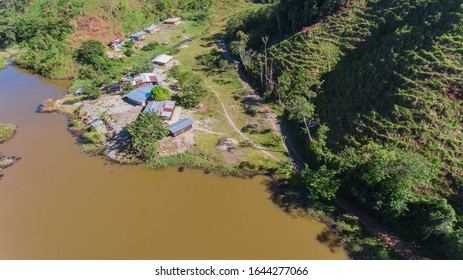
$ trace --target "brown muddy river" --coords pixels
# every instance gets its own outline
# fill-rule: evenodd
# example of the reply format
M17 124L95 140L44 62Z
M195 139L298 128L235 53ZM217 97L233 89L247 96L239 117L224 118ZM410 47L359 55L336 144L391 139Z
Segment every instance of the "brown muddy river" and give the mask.
M34 109L46 98L57 98L65 92L66 82L59 82L43 79L12 67L0 71L0 121L19 125L19 130L14 139L0 146L0 151L7 155L21 156L22 160L4 172L5 176L0 182L0 259L347 259L346 253L341 249L332 250L317 240L317 235L326 229L324 225L304 218L295 218L286 214L270 201L265 185L266 178L258 177L251 180L225 178L190 170L179 174L175 168L159 171L147 170L140 166L127 166L111 165L101 158L85 156L77 152L74 146L75 141L66 129L67 123L65 116L58 114L37 114Z

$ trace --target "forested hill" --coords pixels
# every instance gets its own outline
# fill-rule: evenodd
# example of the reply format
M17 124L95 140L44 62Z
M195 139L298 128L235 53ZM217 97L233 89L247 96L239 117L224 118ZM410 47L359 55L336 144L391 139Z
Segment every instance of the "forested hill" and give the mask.
M282 9L285 2L314 3L318 8L331 1L301 1L283 0L278 3L263 6L261 10L249 12L231 20L228 30L232 48L240 56L249 75L266 96L284 110L286 117L299 127L310 165L299 175L310 198L325 200L340 194L351 198L410 241L414 242L432 257L447 258L462 258L463 178L463 1L425 0L378 0L336 1L340 4L320 14L320 9L312 10L315 16L309 17L300 4L294 12ZM281 22L277 17L295 18L310 24L282 37L277 27L268 30L252 28L248 23L256 20L255 15Z
M55 78L71 78L77 75L79 67L74 58L75 51L83 41L90 39L97 39L105 43L128 34L139 31L158 20L173 16L180 16L185 19L201 21L207 19L211 5L219 0L151 0L145 1L137 0L4 0L0 4L0 49L5 48L17 43L21 46L21 53L15 58L16 62L27 68L31 69L44 76Z

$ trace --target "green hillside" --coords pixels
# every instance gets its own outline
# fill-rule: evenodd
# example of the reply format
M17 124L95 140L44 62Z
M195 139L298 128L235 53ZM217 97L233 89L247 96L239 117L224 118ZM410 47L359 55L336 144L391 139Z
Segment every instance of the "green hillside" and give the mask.
M35 0L31 1L9 0L0 3L0 48L6 48L14 44L20 44L22 51L14 58L15 62L40 74L52 78L75 78L80 68L74 58L76 49L86 40L93 39L101 40L105 44L114 39L123 37L127 34L139 31L150 24L171 16L180 16L187 20L206 21L209 14L209 9L215 1L211 0L203 1L181 0L152 0L148 1L130 0L107 0L103 1L89 0Z
M461 258L461 237L463 170L463 90L462 86L463 56L463 1L416 0L402 1L378 0L350 1L330 14L316 19L316 23L300 28L298 32L286 38L273 34L259 33L244 24L230 23L240 28L229 28L232 47L244 43L247 49L253 48L259 51L246 65L250 77L268 98L285 109L285 116L299 128L310 164L299 177L298 182L302 179L309 197L328 199L338 192L354 200L405 238L413 242L431 256L443 258ZM262 7L277 15L279 6L274 4ZM259 37L269 35L266 51Z

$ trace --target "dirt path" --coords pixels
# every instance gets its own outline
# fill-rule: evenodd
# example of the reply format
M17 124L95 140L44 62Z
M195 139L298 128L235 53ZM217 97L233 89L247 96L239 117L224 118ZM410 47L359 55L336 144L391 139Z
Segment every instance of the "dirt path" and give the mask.
M249 82L244 72L240 69L238 72L240 79L240 81L244 87L250 91L254 99L259 103L259 107L265 112L266 118L269 121L273 131L284 136L284 140L283 145L285 150L289 155L296 167L301 170L304 168L304 161L297 151L296 147L289 136L287 131L284 126L276 115L273 111L267 104L263 102L262 98L255 92L254 88L250 86ZM233 62L233 58L231 56L225 43L226 35L222 36L218 45L226 59L230 62Z
M195 130L210 134L218 135L222 136L226 136L225 134L212 131L207 129L201 128L196 126L195 129Z
M233 128L241 137L250 142L253 146L254 147L259 150L266 155L278 161L280 161L280 159L271 153L267 151L264 147L260 146L254 142L240 131L237 127L234 122L230 116L226 107L222 101L218 93L212 86L208 85L210 88L215 94L217 98L221 104L224 114L227 119L229 123Z
M341 198L337 198L336 203L347 212L357 217L360 222L372 232L376 236L384 242L393 249L405 259L410 260L419 260L424 259L412 246L395 235L389 232L381 225L375 221L369 216L357 208L347 201Z

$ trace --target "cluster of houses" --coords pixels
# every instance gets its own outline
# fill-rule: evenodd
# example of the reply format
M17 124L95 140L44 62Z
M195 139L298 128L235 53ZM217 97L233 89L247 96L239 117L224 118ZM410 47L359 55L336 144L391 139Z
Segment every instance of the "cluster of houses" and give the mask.
M154 112L157 116L166 121L169 125L169 130L172 136L176 137L191 129L192 129L193 122L189 119L185 118L184 119L180 119L181 108L176 107L176 102L171 100L159 101L149 100L151 96L151 91L156 85L146 85L135 89L124 95L123 98L133 105L140 106L144 106L143 112Z
M128 102L136 106L144 106L144 112L155 112L158 116L166 121L169 125L169 129L173 137L178 136L191 129L192 129L192 121L188 119L180 119L181 108L176 107L176 102L171 100L163 101L150 101L151 91L155 86L163 86L162 77L157 70L152 73L141 73L134 76L129 80L135 89L122 96ZM161 54L152 60L152 63L158 66L165 66L171 64L173 60L173 57L165 54Z
M134 75L130 73L123 78L123 82L128 82L136 88L123 96L123 99L135 106L144 106L143 112L154 112L159 117L169 124L168 128L172 136L176 137L192 129L193 123L189 118L180 119L181 112L181 108L177 107L175 101L170 100L162 101L149 100L152 94L151 91L155 86L163 86L163 81L158 69L161 66L170 66L173 62L173 56L162 54L151 60L156 70L153 72ZM143 30L130 35L130 40L139 41L145 40L145 35L153 33L160 29L157 25L152 24ZM121 84L118 83L104 87L104 90L108 93L122 93L122 89ZM119 39L115 39L109 44L112 48L116 49L124 45L126 41ZM181 22L181 18L176 17L164 20L165 24L177 25ZM102 120L98 120L91 125L96 127L102 124ZM83 88L75 92L75 96L84 93Z
M150 73L141 73L129 78L129 80L135 89L124 95L123 98L130 103L136 106L144 106L143 112L155 112L158 116L166 121L169 125L169 129L173 137L176 137L184 133L192 128L192 121L186 118L182 119L179 119L181 108L176 107L175 101L170 100L164 101L150 101L151 91L155 86L163 86L162 78L158 71ZM135 41L144 41L146 34L152 34L159 30L159 26L155 24L152 24L143 30L129 35L130 40ZM173 57L169 55L163 54L158 56L151 61L156 66L169 66L173 61ZM115 39L108 44L114 49L117 49L125 44L125 41L120 39ZM181 17L173 17L163 21L164 24L177 25L181 23Z
M147 27L143 30L129 35L130 40L137 41L144 41L145 39L146 34L152 34L159 30L159 26L155 24L151 24L151 25ZM124 40L118 38L110 42L108 45L114 49L117 49L125 44ZM181 18L179 17L172 17L174 18L169 18L163 21L164 24L175 25L177 25L181 23Z

